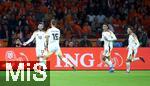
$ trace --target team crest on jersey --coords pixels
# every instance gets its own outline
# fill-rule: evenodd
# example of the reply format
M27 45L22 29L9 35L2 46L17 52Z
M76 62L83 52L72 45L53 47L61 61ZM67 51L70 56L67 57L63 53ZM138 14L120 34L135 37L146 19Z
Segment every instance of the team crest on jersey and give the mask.
M42 36L41 35L37 35L39 39L42 39Z

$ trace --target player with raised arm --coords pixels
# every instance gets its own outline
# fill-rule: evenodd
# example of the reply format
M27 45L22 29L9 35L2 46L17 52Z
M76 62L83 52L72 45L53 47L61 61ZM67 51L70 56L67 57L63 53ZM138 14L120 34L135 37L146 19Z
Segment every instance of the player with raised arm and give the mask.
M136 57L138 48L140 45L140 44L137 37L133 32L133 27L128 27L127 32L129 34L128 43L128 48L127 46L128 50L128 53L126 63L126 72L129 73L130 71L130 63L135 61L142 60L140 61L145 62L144 58L140 57Z
M45 57L46 60L51 54L55 53L60 59L66 63L75 70L76 70L76 69L72 63L71 65L71 63L67 58L63 57L62 52L60 48L59 42L60 38L60 31L57 27L56 29L57 21L53 19L51 21L51 28L48 29L46 33L46 37L48 45L48 53Z
M39 24L38 26L38 30L34 31L31 37L28 41L23 43L23 46L25 46L30 43L35 39L36 43L36 48L35 51L36 49L36 54L38 61L43 62L44 57L43 59L44 55L45 49L46 38L45 37L45 31L43 31L44 25L43 24Z
M103 24L103 28L102 37L100 40L100 41L104 41L104 50L102 59L109 67L109 72L114 72L114 67L111 60L110 59L111 52L113 48L113 41L117 40L116 36L115 35L111 30L110 32L108 25L107 24Z

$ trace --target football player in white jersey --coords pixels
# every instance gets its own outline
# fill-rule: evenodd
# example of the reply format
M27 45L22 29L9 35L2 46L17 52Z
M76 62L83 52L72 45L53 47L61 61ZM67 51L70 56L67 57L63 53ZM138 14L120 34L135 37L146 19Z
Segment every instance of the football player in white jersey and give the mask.
M140 57L136 57L138 48L140 45L140 44L137 37L133 32L133 27L128 27L127 32L129 35L128 41L128 45L127 49L128 47L128 52L126 64L126 72L129 73L130 71L130 63L135 61L142 60L140 61L145 62L144 58Z
M102 58L105 63L109 66L109 70L110 72L114 72L114 67L110 59L110 55L113 48L113 41L117 40L116 36L115 35L111 30L110 32L108 25L107 24L103 24L103 28L102 37L100 40L100 41L104 41L104 48L103 57Z
M23 46L25 46L30 43L35 39L36 43L36 55L39 62L41 60L44 59L43 57L44 57L45 48L46 40L45 35L45 31L43 31L44 25L43 24L39 24L38 26L38 30L34 31L31 37L28 41L23 43Z
M64 57L63 58L62 52L60 48L59 42L60 38L60 31L57 27L56 29L57 21L53 19L51 21L51 28L48 29L46 33L46 37L48 45L48 53L45 58L46 60L48 56L49 57L51 54L55 53L60 59L66 63L75 70L76 70L73 64L71 64L71 62L67 59Z

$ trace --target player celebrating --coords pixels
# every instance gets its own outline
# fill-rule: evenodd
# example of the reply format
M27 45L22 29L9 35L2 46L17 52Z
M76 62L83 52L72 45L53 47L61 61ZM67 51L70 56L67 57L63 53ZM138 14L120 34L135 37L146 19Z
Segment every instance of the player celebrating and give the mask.
M133 27L128 27L127 32L129 35L128 41L128 45L127 49L128 47L128 52L126 64L126 72L129 73L130 71L130 63L135 61L142 60L140 61L145 62L144 58L140 57L136 57L138 48L140 45L140 44L137 37L133 32Z
M57 27L56 29L57 21L53 19L51 21L51 28L48 29L46 33L46 37L48 45L48 54L45 58L46 60L48 56L49 57L52 53L55 53L60 59L66 63L75 70L75 69L74 65L70 63L67 59L63 57L60 47L59 43L60 35L60 31Z
M46 40L45 36L45 32L42 30L44 27L44 25L43 24L39 24L38 26L38 30L34 32L30 39L26 42L23 43L23 46L25 46L31 42L35 39L36 43L36 56L37 56L39 61L42 62L43 58L44 54L43 56L44 53Z
M104 50L103 57L102 58L104 62L108 65L109 65L110 69L109 68L109 72L114 72L114 68L112 63L110 59L110 55L113 48L113 41L118 39L116 38L115 34L111 31L110 32L108 25L107 24L103 24L103 28L102 37L100 40L100 41L104 41Z

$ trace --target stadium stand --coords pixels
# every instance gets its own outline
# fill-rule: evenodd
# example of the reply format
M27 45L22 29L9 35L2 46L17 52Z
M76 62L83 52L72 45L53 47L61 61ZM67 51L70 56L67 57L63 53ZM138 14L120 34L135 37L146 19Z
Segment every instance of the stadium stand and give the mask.
M48 25L49 21L53 18L56 18L59 22L58 21L58 26L61 31L62 35L61 40L61 46L64 47L68 47L64 45L65 41L67 40L70 46L75 47L80 47L80 40L81 42L83 36L85 35L87 36L89 41L91 42L93 47L99 46L97 39L102 36L101 35L102 29L101 27L104 22L110 23L109 24L110 29L114 32L119 40L116 42L115 46L118 47L126 46L126 40L127 36L126 32L126 28L128 25L132 25L135 29L135 31L143 47L149 46L150 30L150 1L148 0L0 0L0 43L1 47L5 47L6 46L10 47L15 46L29 39L33 31L36 30L37 24L41 22L44 22L45 26L45 30L48 28L49 24ZM76 42L72 41L72 38L76 40ZM32 44L28 46L34 46L34 44ZM22 46L18 46L16 47L20 47Z

